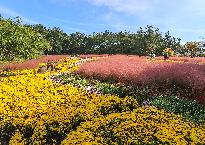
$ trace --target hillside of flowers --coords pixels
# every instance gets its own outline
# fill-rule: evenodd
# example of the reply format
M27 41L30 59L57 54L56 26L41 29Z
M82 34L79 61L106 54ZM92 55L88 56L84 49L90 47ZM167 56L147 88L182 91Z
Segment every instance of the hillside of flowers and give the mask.
M205 144L205 123L198 124L178 114L174 113L153 105L146 105L142 106L140 102L132 95L119 95L116 93L109 93L109 89L105 94L106 89L106 85L96 80L93 81L101 91L92 90L92 86L86 85L90 81L79 77L78 79L72 77L77 77L73 72L82 69L83 65L90 64L103 60L110 61L109 59L103 58L99 59L93 58L82 59L78 57L69 57L60 60L54 63L41 63L38 68L20 70L6 71L1 71L0 86L0 144L89 144ZM200 67L197 67L198 70L204 70ZM60 79L62 76L67 76L66 78ZM161 62L152 62L158 64ZM116 88L111 84L112 88ZM204 89L203 87L199 89Z

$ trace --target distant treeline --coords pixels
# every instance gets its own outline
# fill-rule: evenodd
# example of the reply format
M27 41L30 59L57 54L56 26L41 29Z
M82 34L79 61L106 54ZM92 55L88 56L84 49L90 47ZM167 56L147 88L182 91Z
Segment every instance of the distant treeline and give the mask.
M95 33L95 32L91 35L87 35L83 33L78 32L70 34L65 33L61 29L57 27L51 28L46 27L41 24L37 24L33 25L23 24L19 18L11 19L5 19L1 17L0 18L0 61L5 60L9 61L21 59L26 59L33 58L39 55L46 54L128 54L144 56L149 55L155 54L157 56L163 54L163 50L167 48L171 48L176 52L180 54L184 54L186 52L184 48L180 43L180 39L170 36L169 31L163 34L159 30L153 26L148 26L144 28L140 27L138 31L134 32L118 32L114 33L107 30L105 32Z
M50 42L52 49L45 52L47 54L125 54L142 55L140 56L153 54L158 55L162 55L164 49L168 48L172 48L176 52L183 53L182 45L181 47L180 43L180 39L172 37L168 32L163 35L159 30L159 29L152 26L145 27L145 29L141 28L135 33L127 32L118 32L114 33L107 30L105 32L95 33L95 32L91 35L86 35L83 33L78 32L70 34L64 33L61 29L56 27L52 28L47 28L40 24L35 25L27 25L27 27L31 27L33 30L38 32L43 35L46 40Z

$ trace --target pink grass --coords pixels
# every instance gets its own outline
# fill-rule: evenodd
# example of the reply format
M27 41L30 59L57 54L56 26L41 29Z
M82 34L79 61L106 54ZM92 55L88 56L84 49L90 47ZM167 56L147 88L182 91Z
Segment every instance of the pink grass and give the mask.
M25 61L26 62L18 63L11 63L4 66L2 66L0 67L0 71L7 69L12 70L17 70L30 69L37 68L39 64L40 63L44 63L48 62L48 60L52 61L56 61L63 58L68 57L68 55L46 55L48 56L43 56L37 59L33 59Z
M200 65L192 63L179 63L157 62L147 61L146 57L129 56L121 55L114 55L106 58L102 58L94 62L90 62L83 64L80 68L76 73L83 75L87 77L94 77L101 80L111 80L116 82L123 83L130 85L146 86L147 85L152 86L152 88L157 88L162 91L169 90L175 90L175 93L180 95L182 97L188 97L201 102L205 103L205 64ZM187 59L192 62L199 61L193 59ZM203 59L198 59L204 62L204 57ZM177 60L182 58L176 58Z

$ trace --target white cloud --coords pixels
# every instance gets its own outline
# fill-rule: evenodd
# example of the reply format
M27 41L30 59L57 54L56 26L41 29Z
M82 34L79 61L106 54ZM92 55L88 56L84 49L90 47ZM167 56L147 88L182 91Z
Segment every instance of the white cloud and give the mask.
M15 11L0 5L0 14L1 14L11 17L17 17L18 16L25 22L33 24L37 24L39 22L37 22L26 17L25 17L17 12Z
M142 12L148 10L151 6L152 8L152 5L156 3L158 0L128 0L124 1L126 0L86 0L90 3L97 6L105 6L109 8L111 10L113 10L119 12L125 12L130 14L134 14L140 12Z

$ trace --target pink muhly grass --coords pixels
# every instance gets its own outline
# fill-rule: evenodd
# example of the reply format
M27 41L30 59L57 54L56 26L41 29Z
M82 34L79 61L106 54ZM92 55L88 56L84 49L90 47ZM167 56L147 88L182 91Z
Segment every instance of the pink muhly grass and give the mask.
M134 85L141 86L151 86L152 88L156 88L162 92L170 90L175 93L180 95L182 97L186 97L194 99L205 103L205 64L200 65L192 63L178 63L160 62L156 62L148 61L145 57L141 57L120 55L114 55L106 58L102 58L96 61L83 64L80 67L76 72L77 73L85 76L86 77L94 77L102 81L110 80L119 83L123 83L129 85L136 86Z
M48 60L52 61L56 61L60 59L68 57L68 55L47 55L36 59L26 60L25 62L17 63L11 63L6 65L1 68L0 67L0 71L3 70L7 69L12 70L17 70L30 69L37 68L39 64L40 63L44 63L48 62Z

